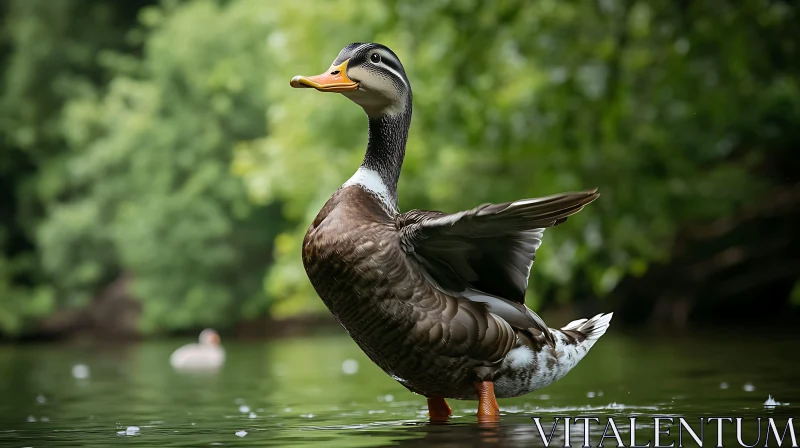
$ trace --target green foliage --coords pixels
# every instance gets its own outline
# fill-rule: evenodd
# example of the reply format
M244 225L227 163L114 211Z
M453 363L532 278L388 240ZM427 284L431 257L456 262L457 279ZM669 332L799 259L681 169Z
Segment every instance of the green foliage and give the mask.
M108 81L108 73L97 66L95 58L99 51L125 49L124 30L131 25L130 11L145 0L133 0L123 5L112 5L107 2L87 0L11 0L0 5L0 62L0 155L0 278L0 332L15 333L22 331L37 318L50 314L58 308L55 291L41 267L35 243L35 229L43 218L45 204L55 202L64 180L58 175L66 157L61 114L63 104L79 92Z
M349 42L379 41L394 49L404 62L414 91L414 118L400 188L400 207L455 211L481 204L599 186L602 197L565 225L548 232L529 292L530 305L609 293L624 276L642 276L652 263L666 259L680 227L729 215L783 178L762 168L787 154L800 118L797 51L790 33L799 9L785 2L716 0L694 5L664 1L449 1L311 2L232 0L163 1L159 6L84 0L55 2L18 0L10 3L6 47L0 132L15 155L0 162L0 172L15 189L13 207L1 209L15 221L0 228L0 332L19 333L27 320L62 308L87 306L102 287L120 275L131 274L134 296L144 304L144 331L212 325L222 326L268 314L281 317L323 308L306 279L300 259L300 244L307 225L328 197L358 166L367 140L364 112L341 96L288 88L292 75L320 73Z
M722 217L760 193L767 181L751 173L762 158L763 115L775 113L798 98L797 79L771 65L755 33L777 33L790 26L791 15L760 1L750 1L739 10L726 2L716 2L723 14L697 7L687 11L669 2L456 2L385 2L363 9L345 1L332 3L333 16L298 10L285 21L279 62L286 78L298 73L316 73L324 69L344 44L353 41L381 41L395 50L404 62L414 91L415 109L406 162L400 184L401 206L459 210L484 202L495 202L599 186L603 196L566 225L549 232L536 266L529 299L538 304L545 296L569 300L579 293L606 294L628 273L641 275L650 262L667 258L671 239L681 224ZM243 174L253 195L263 201L285 200L287 218L297 226L282 237L266 287L273 295L317 304L305 280L297 253L305 227L327 197L356 167L365 145L366 122L360 109L346 100L310 91L293 91L275 82L269 92L277 108L270 116L270 136L237 152L236 171ZM314 183L304 181L308 171L318 173Z
M116 75L104 95L85 95L70 102L64 113L64 133L73 152L61 173L70 200L57 202L38 232L45 266L67 299L86 301L102 279L117 270L130 272L134 279L133 293L144 305L143 330L227 324L264 313L268 305L260 284L270 259L272 239L281 226L277 207L254 208L248 200L242 182L229 171L234 145L264 134L265 97L263 75L271 64L263 46L270 28L243 9L220 9L214 2L195 2L179 9L149 8L141 13L147 35L142 59L108 57L108 61Z

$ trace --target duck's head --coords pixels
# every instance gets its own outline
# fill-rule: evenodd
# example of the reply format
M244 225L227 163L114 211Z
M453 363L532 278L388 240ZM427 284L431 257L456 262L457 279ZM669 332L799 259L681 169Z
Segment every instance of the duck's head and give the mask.
M203 345L220 345L221 342L219 334L215 330L208 328L210 329L205 329L200 333L199 338L199 343Z
M392 50L380 44L372 43L353 43L343 48L328 70L317 76L295 76L291 81L291 86L297 88L314 88L323 92L336 92L344 95L361 106L370 117L376 117L401 114L410 109L411 103L411 88L403 67L399 59Z

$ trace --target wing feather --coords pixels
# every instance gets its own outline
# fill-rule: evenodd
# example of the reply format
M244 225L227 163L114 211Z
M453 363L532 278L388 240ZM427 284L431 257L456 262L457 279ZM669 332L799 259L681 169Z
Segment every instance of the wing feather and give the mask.
M537 250L541 245L544 229L558 225L596 199L600 195L594 190L566 193L499 204L485 204L471 210L450 214L432 211L412 210L398 218L402 245L405 251L420 264L428 277L441 289L451 294L485 304L488 309L508 321L512 326L525 329L531 328L544 332L552 342L552 337L541 319L523 304L531 267Z

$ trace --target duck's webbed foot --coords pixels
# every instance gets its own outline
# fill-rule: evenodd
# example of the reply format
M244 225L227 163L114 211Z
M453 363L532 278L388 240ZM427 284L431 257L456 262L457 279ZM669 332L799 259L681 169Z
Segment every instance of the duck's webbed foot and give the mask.
M499 407L496 400L494 389L494 385L492 381L480 381L475 383L475 387L477 392L479 401L477 415L479 422L493 422L499 420Z
M430 422L446 422L453 413L443 397L428 397L427 402L429 410Z

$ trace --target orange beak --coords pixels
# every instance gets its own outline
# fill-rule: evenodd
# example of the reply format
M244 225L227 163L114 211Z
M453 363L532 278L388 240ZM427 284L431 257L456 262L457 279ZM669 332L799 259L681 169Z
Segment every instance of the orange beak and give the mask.
M359 88L359 83L348 78L346 72L347 66L349 59L337 66L331 66L326 73L314 76L296 76L291 80L290 85L295 88L314 88L320 91L327 92L339 92L355 90Z

